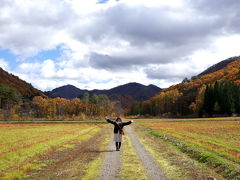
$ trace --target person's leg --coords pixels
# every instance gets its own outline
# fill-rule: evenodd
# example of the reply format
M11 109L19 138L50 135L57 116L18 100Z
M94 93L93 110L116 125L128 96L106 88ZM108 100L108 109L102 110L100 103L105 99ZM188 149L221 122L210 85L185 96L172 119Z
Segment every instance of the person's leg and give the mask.
M117 150L119 145L117 141L116 142L116 150Z
M119 150L121 147L121 142L119 142L118 147Z

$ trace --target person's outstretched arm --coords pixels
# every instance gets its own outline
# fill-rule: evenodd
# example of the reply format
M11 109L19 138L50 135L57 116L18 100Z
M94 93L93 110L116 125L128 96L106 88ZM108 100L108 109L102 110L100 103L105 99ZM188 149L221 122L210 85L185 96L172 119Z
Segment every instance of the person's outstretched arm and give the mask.
M107 118L105 118L108 123L115 124L115 122Z
M132 119L131 121L121 123L124 125L122 126L124 126L128 125L132 123L133 123Z

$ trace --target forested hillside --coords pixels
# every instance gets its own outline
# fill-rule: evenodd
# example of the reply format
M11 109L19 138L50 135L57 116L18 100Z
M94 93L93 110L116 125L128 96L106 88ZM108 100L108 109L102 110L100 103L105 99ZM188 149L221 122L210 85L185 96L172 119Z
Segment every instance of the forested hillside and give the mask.
M227 64L227 66L217 71L203 75L199 77L192 78L192 80L185 81L176 85L174 85L162 91L158 94L149 100L142 102L135 103L130 110L130 114L137 114L159 116L171 116L196 115L200 116L225 115L230 115L240 113L239 97L240 93L240 59L236 59L236 60L232 62Z
M236 60L240 59L240 56L235 56L237 57L232 57L222 61L216 64L215 64L212 66L208 68L199 74L198 77L211 73L215 72L224 68L230 63Z
M0 69L0 83L6 86L17 89L18 92L22 94L21 95L27 98L33 98L33 97L38 95L42 96L46 96L39 90L38 90L35 88L30 84L22 80L18 77L5 71L1 68Z
M75 119L79 119L83 120L90 117L96 117L105 116L113 112L118 112L118 105L115 103L111 103L109 99L106 95L95 95L83 94L83 98L74 98L70 100L63 98L55 98L47 97L44 93L39 90L35 89L32 85L22 80L16 76L9 73L0 68L0 119L24 119L33 118L64 119L70 118ZM72 92L68 91L65 93L70 96Z
M4 119L13 118L15 119L20 117L21 115L26 114L30 115L32 113L33 109L33 105L30 101L34 98L33 97L37 96L46 98L47 97L44 93L39 90L35 89L32 85L22 80L18 77L5 71L1 68L0 69L0 119Z

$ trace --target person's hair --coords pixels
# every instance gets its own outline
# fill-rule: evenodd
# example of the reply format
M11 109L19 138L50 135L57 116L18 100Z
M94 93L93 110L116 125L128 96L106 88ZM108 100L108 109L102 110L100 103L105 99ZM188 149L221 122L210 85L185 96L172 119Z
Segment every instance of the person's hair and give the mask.
M119 121L122 122L122 119L119 117L117 117L116 121L119 122Z

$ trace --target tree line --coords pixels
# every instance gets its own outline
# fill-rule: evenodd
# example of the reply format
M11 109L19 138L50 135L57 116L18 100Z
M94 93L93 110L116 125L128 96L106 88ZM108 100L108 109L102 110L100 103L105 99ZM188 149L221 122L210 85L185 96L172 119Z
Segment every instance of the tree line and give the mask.
M230 80L222 79L223 80L218 80L213 83L205 85L205 84L199 87L184 88L180 90L176 88L160 92L160 93L151 99L146 101L140 102L134 102L128 114L129 115L157 116L170 117L192 116L196 116L201 117L206 116L210 117L213 116L228 115L240 114L240 86Z
M98 95L96 94L90 95L87 92L83 94L82 98L67 99L58 97L54 98L48 98L40 96L36 96L32 99L24 98L15 88L11 88L0 83L0 119L18 119L37 118L60 119L74 119L83 120L91 118L102 117L110 115L115 115L114 112L116 112L119 107L117 102L111 102L107 95Z
M240 114L240 87L232 82L227 80L223 80L221 81L217 81L213 84L211 85L207 85L206 88L204 95L204 101L198 115L202 116L202 114L206 114L209 116L211 116L215 114L224 114L229 115L236 114Z
M40 118L54 118L58 117L71 118L77 118L81 120L85 120L88 117L102 117L107 115L112 112L111 111L111 104L109 98L105 95L98 95L94 94L90 97L88 93L84 93L82 99L78 98L71 99L71 100L59 97L51 99L49 98L47 99L40 96L38 96L34 97L32 101L34 105L35 113L35 117Z

